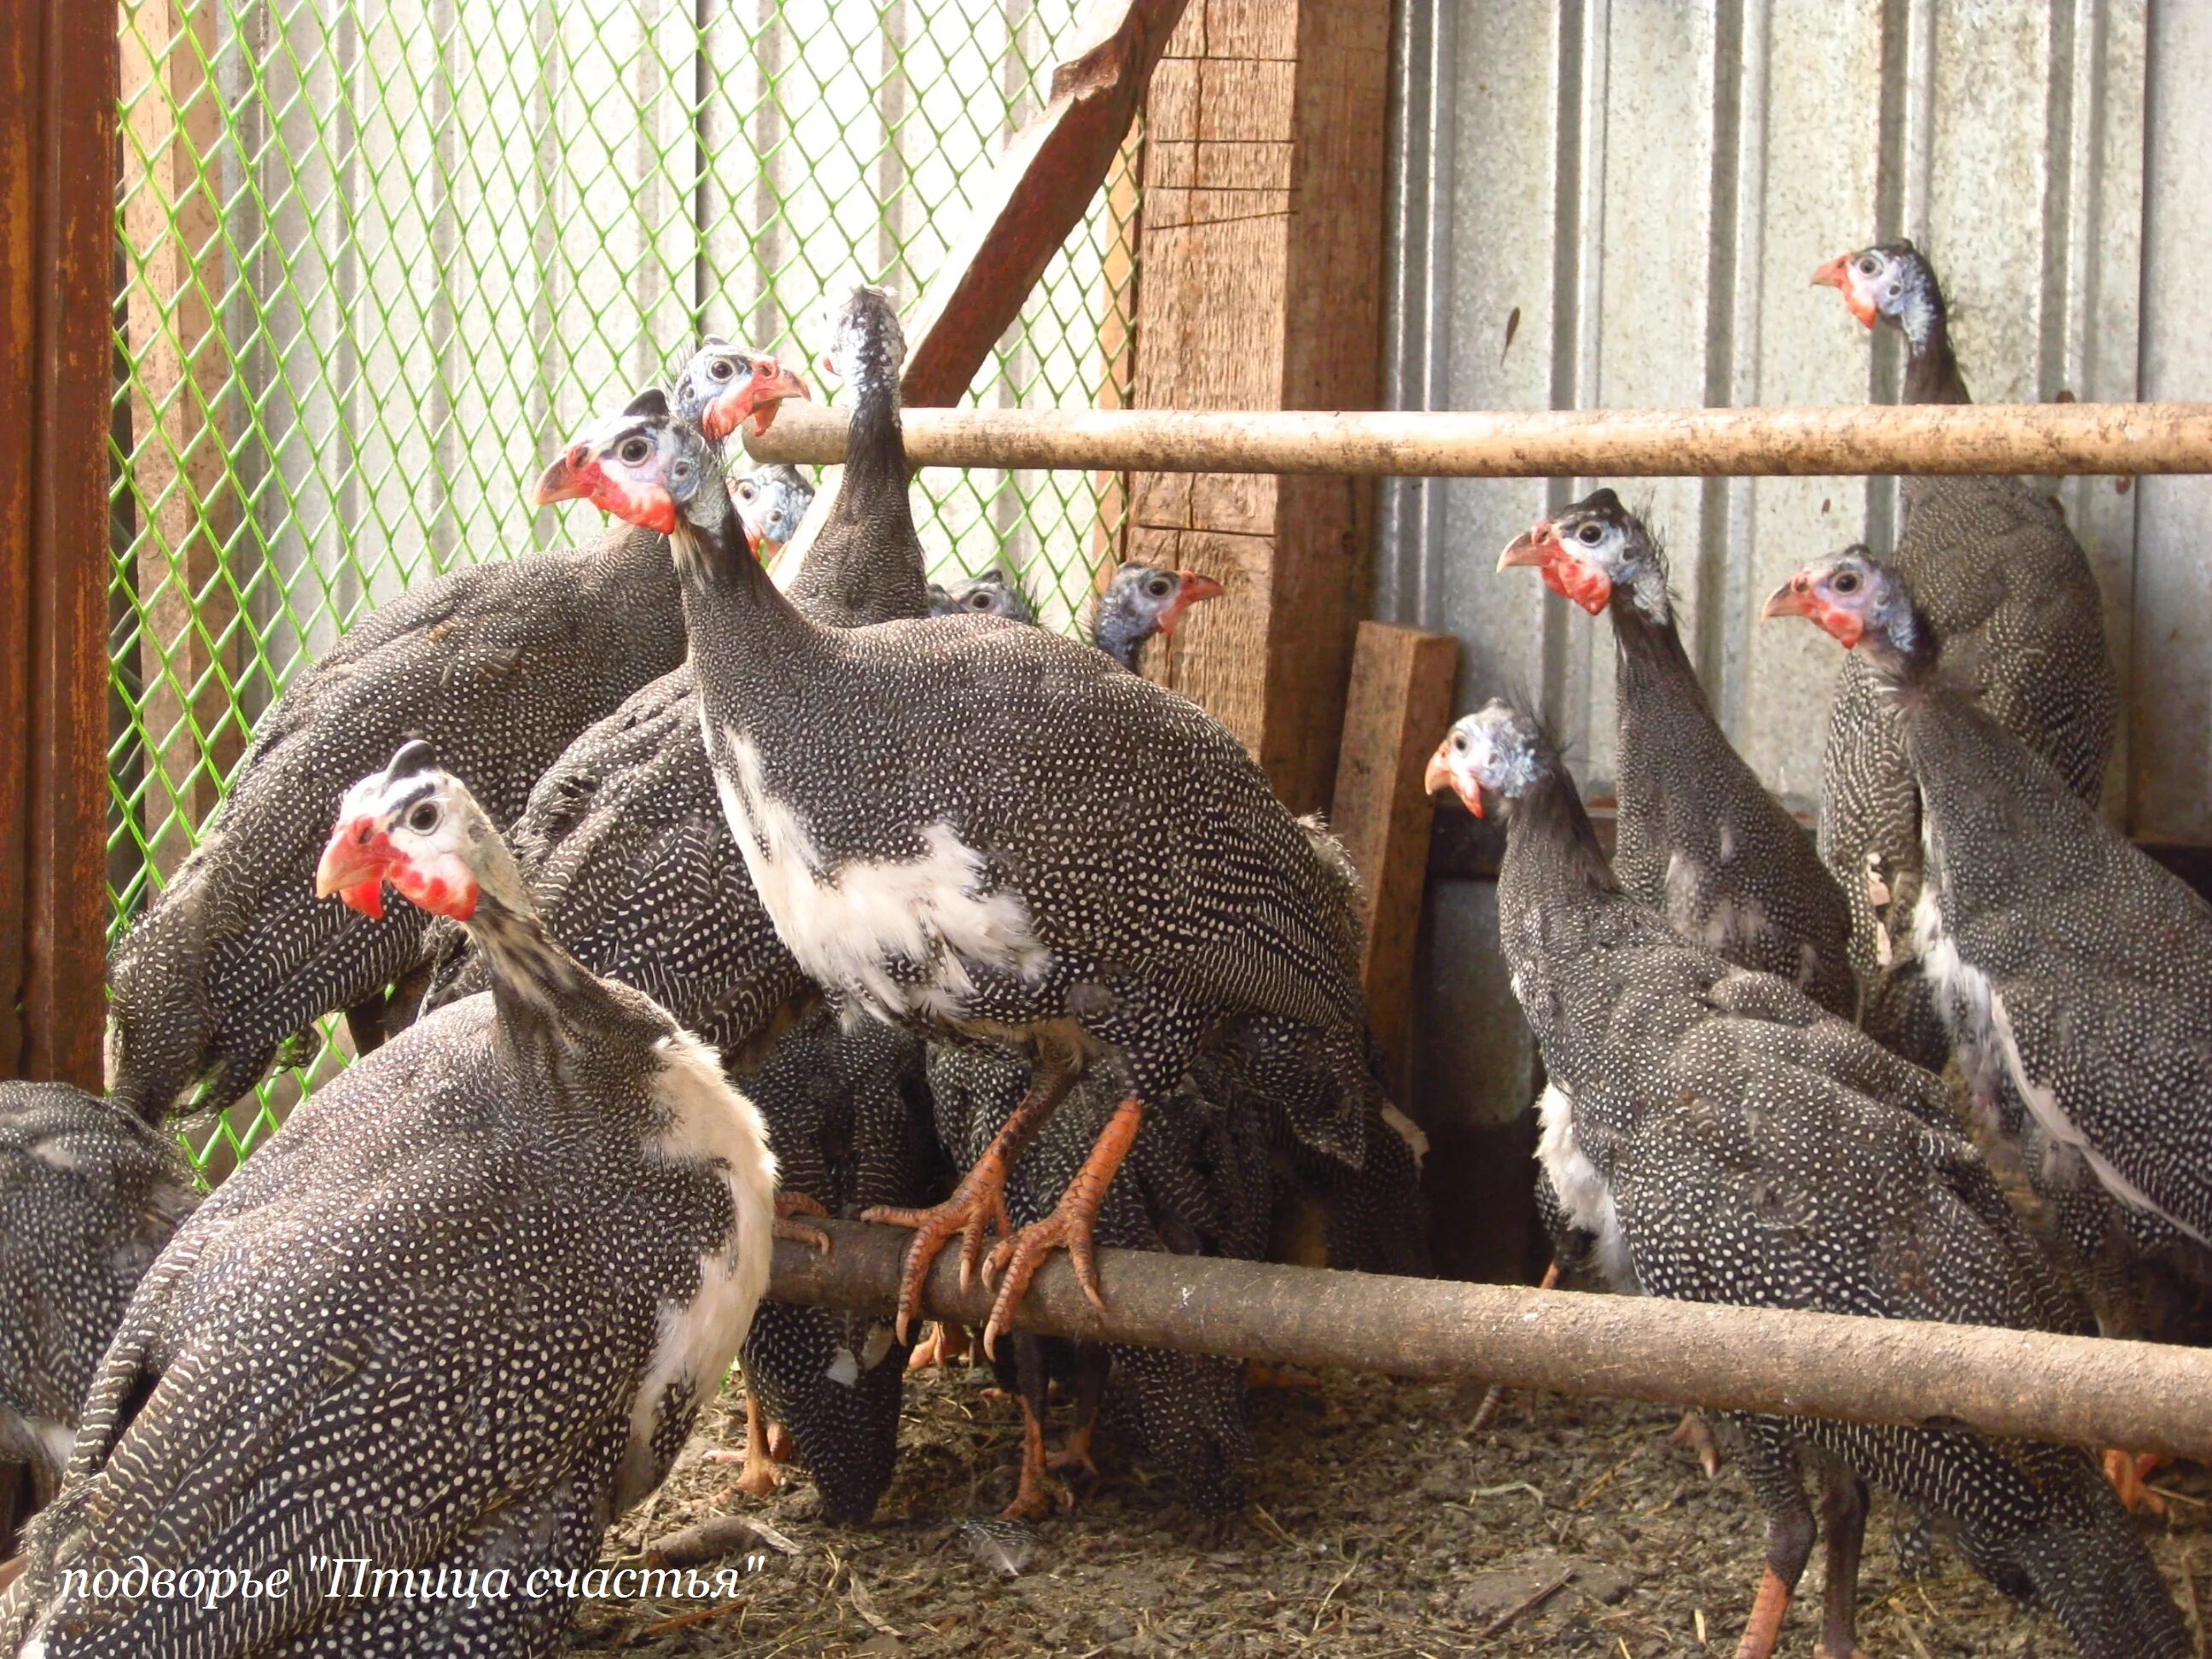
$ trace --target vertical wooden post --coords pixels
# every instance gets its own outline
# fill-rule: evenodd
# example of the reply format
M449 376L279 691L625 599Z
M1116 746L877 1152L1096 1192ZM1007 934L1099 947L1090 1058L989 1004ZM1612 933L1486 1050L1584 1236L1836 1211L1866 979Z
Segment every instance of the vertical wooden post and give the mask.
M1140 234L1139 219L1143 137L1140 116L1115 162L1107 183L1108 222L1127 228L1106 250L1100 278L1102 326L1097 406L1105 410L1128 407L1133 393ZM1098 507L1092 561L1097 587L1102 592L1124 556L1130 477L1124 472L1101 472L1094 479Z
M216 8L210 0L126 0L118 18L122 99L129 112L123 143L123 229L129 252L125 332L135 364L131 425L139 440L131 470L145 533L135 574L142 614L138 646L142 724L148 738L149 820L169 819L149 848L155 868L167 876L191 849L190 830L205 820L220 799L219 781L243 748L228 682L234 680L236 600L224 571L226 544L238 520L220 407L231 371L214 299L227 289L220 201L202 168L215 165L222 130L216 91L207 71L216 50Z
M113 12L58 0L0 0L0 1075L55 1078L99 1087L104 961L106 694L107 422L112 365L109 342L117 69Z
M1190 7L1156 75L1147 111L1137 401L1139 407L1258 410L1372 408L1378 391L1385 112L1391 7L1388 0L1205 0ZM1364 604L1372 489L1354 479L1144 474L1135 480L1130 556L1202 569L1230 581L1231 595L1196 613L1176 637L1170 677L1241 736L1295 810L1325 806L1334 769L1353 623Z

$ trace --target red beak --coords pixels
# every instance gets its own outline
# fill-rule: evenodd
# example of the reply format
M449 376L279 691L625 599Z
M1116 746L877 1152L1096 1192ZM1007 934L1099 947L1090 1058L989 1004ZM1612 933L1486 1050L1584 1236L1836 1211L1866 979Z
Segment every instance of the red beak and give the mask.
M346 905L373 919L383 915L381 888L385 876L398 856L387 838L371 818L364 817L337 824L319 862L315 889L318 899L337 894Z
M771 425L780 402L788 397L811 398L807 386L793 371L783 368L775 358L763 356L754 360L754 371L741 388L736 388L708 405L701 416L701 430L711 441L720 441L751 417L756 433L764 433Z
M1226 587L1217 580L1195 571L1180 570L1176 573L1178 589L1176 601L1160 616L1158 630L1164 637L1171 636L1183 611L1189 606L1224 596Z
M590 464L581 444L573 446L545 469L532 490L532 506L540 507L563 501L588 498L597 481L596 468Z
M1811 278L1812 285L1833 287L1840 290L1848 290L1847 273L1851 256L1846 254L1838 256L1819 267Z

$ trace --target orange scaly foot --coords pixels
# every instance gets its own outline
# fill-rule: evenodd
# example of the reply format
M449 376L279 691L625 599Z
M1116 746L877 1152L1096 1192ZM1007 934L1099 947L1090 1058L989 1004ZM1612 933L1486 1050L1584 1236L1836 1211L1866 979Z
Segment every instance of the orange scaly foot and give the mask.
M2148 1513L2161 1516L2167 1514L2166 1502L2146 1485L2148 1476L2171 1460L2160 1454L2133 1454L2121 1449L2107 1449L2103 1455L2103 1466L2106 1477L2115 1487L2124 1505L2130 1513Z
M1043 1427L1036 1414L1024 1407L1024 1443L1017 1494L1000 1513L1003 1518L1038 1522L1050 1517L1057 1510L1072 1507L1072 1496L1048 1477Z
M1755 1597L1754 1605L1736 1653L1736 1659L1771 1659L1794 1589L1769 1565L1765 1571Z
M1095 1307L1105 1306L1097 1273L1093 1227L1105 1193L1142 1124L1143 1105L1133 1096L1118 1103L1082 1165L1049 1216L997 1244L988 1264L987 1282L997 1284L998 1292L982 1337L985 1354L994 1357L997 1335L1010 1326L1011 1317L1035 1274L1054 1248L1066 1247L1079 1285Z
M820 1203L802 1192L787 1188L778 1192L775 1202L775 1218L773 1236L811 1245L818 1253L828 1254L831 1242L825 1230L808 1225L794 1218L804 1215L826 1218L829 1212Z
M1295 1367L1272 1365L1265 1362L1248 1360L1245 1370L1244 1384L1247 1389L1316 1389L1321 1387L1321 1379L1316 1375Z
M981 1264L988 1232L994 1229L1003 1237L1014 1232L1004 1202L1004 1190L1013 1164L1074 1081L1075 1072L1069 1066L1040 1064L1030 1090L947 1200L927 1208L878 1206L864 1211L862 1219L910 1228L916 1233L904 1260L897 1299L895 1335L902 1343L920 1311L922 1288L941 1249L956 1233L961 1237L960 1282L963 1290L972 1285Z
M966 1327L941 1321L933 1322L926 1334L912 1351L906 1370L909 1374L933 1367L945 1370L968 1358L973 1335Z
M1692 1448L1707 1479L1717 1479L1721 1465L1721 1455L1717 1443L1710 1426L1699 1413L1693 1410L1686 1412L1668 1437L1668 1443Z
M1062 1449L1047 1460L1046 1468L1057 1473L1078 1468L1094 1479L1099 1476L1091 1450L1094 1422L1085 1421L1078 1424L1069 1431Z
M783 1484L783 1473L771 1449L767 1416L748 1388L745 1391L746 1436L741 1473L732 1485L732 1491L757 1498L769 1495ZM729 1461L731 1454L722 1452L708 1453L710 1461Z

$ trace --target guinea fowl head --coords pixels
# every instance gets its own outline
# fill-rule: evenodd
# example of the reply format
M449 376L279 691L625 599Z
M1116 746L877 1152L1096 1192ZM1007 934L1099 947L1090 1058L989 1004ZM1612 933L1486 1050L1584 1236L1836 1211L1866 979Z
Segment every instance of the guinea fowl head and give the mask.
M1767 599L1761 611L1765 618L1797 615L1808 618L1850 649L1865 644L1881 665L1901 665L1933 660L1935 639L1901 575L1874 557L1865 547L1855 544L1832 558L1810 563L1795 574Z
M1812 283L1839 289L1852 315L1870 329L1883 319L1917 339L1942 314L1943 301L1934 274L1925 258L1909 240L1869 247L1831 259L1814 272Z
M1003 568L994 568L947 587L932 584L929 589L931 617L961 615L993 616L1033 626L1036 621L1036 608L1017 579Z
M732 483L731 493L749 543L765 556L777 551L794 536L815 496L814 489L793 465L772 463L757 469L747 477Z
M372 918L383 915L381 889L386 882L424 910L465 921L474 915L487 880L495 884L512 868L496 830L464 785L439 769L429 744L414 739L403 744L386 769L361 780L347 792L317 871L317 897L336 894L349 907Z
M1457 720L1428 763L1423 783L1431 794L1449 787L1474 815L1483 817L1485 790L1508 803L1517 799L1556 769L1556 757L1534 717L1502 699L1494 699L1484 708Z
M674 380L672 402L677 414L696 425L709 440L719 442L750 417L757 433L768 430L781 399L789 397L810 398L808 388L794 373L781 367L775 357L709 335Z
M1133 562L1122 565L1099 599L1093 631L1096 644L1133 670L1141 645L1154 634L1170 637L1188 606L1223 596L1227 590L1218 580L1189 569L1175 570Z
M1640 608L1656 622L1667 620L1668 606L1663 555L1656 538L1610 488L1601 488L1550 519L1542 520L1508 545L1499 558L1498 568L1524 567L1539 568L1547 586L1595 615L1606 609L1617 588L1626 588Z
M732 507L710 445L697 425L674 414L659 390L641 392L620 414L593 422L545 470L533 491L533 506L582 498L629 523L672 534L680 513L704 529L718 529Z
M906 343L895 305L887 291L878 286L854 283L843 300L827 305L811 334L823 343L816 364L824 374L860 385L870 380L896 376L905 357Z

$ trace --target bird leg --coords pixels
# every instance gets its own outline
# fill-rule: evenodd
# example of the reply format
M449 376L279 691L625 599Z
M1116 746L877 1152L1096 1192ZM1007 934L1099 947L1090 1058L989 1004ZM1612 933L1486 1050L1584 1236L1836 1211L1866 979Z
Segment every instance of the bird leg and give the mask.
M919 1313L923 1285L939 1253L956 1233L962 1237L960 1281L963 1290L972 1284L982 1260L987 1228L1004 1237L1014 1232L1005 1206L1004 1189L1013 1164L1075 1080L1074 1066L1048 1055L1039 1060L1030 1089L946 1200L927 1208L877 1206L863 1211L862 1219L910 1228L916 1232L903 1262L896 1307L895 1337L904 1344L911 1322ZM992 1351L988 1333L985 1351Z
M984 1352L994 1355L997 1334L1010 1327L1011 1316L1039 1267L1054 1248L1066 1247L1079 1285L1093 1305L1103 1310L1105 1305L1097 1272L1093 1227L1106 1192L1142 1125L1143 1103L1133 1095L1120 1102L1050 1215L1003 1240L994 1249L987 1266L986 1281L998 1283L998 1291L984 1333Z
M733 1485L736 1491L757 1498L769 1495L783 1483L783 1473L771 1450L767 1414L748 1385L744 1390L746 1433L743 1469Z
M2148 1513L2163 1516L2168 1511L2165 1500L2148 1486L2146 1478L2170 1460L2160 1454L2135 1454L2121 1449L2107 1449L2102 1455L2104 1473L2116 1489L2123 1504L2132 1514Z
M1095 1480L1099 1474L1091 1455L1091 1442L1111 1364L1104 1350L1086 1343L1079 1350L1079 1365L1074 1384L1074 1421L1060 1450L1051 1456L1047 1467L1056 1473L1079 1468Z
M1472 1434L1482 1431L1494 1420L1503 1402L1504 1389L1502 1384L1492 1384L1486 1391L1468 1426L1467 1432ZM1555 1258L1548 1267L1537 1288L1546 1291L1555 1289L1562 1275L1559 1261Z
M1751 1613L1736 1652L1736 1659L1772 1659L1787 1610L1811 1549L1814 1530L1811 1515L1800 1494L1795 1511L1778 1514L1769 1511L1766 1563Z
M1000 1513L1002 1518L1041 1521L1049 1517L1058 1508L1072 1507L1072 1497L1048 1476L1044 1427L1048 1393L1048 1376L1042 1341L1033 1337L1024 1337L1015 1344L1014 1367L1016 1385L1024 1426L1023 1454L1017 1494Z
M795 1219L801 1215L825 1218L830 1214L823 1206L805 1194L786 1188L776 1194L773 1236L811 1245L819 1254L828 1254L831 1242L826 1231Z
M1821 1523L1825 1539L1824 1632L1814 1659L1867 1659L1856 1640L1856 1588L1867 1513L1868 1493L1865 1482L1849 1470L1838 1468L1828 1472L1823 1492Z

